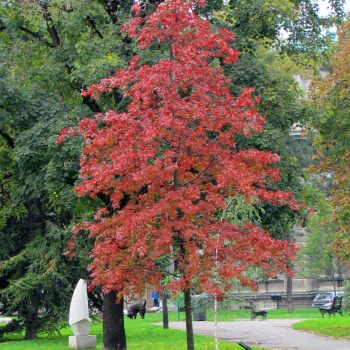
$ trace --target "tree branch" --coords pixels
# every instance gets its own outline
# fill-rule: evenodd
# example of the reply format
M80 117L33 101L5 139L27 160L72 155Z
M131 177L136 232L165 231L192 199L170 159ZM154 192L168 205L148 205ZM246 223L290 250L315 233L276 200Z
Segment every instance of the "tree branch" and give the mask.
M197 179L210 168L213 164L215 160L212 158L210 162L207 166L206 168L205 168L196 175L198 176L196 176L192 179L181 185L183 187L187 185L192 183L193 182Z
M117 89L113 89L112 93L113 95L115 106L118 106L120 102L121 102L123 98L123 94L118 90Z
M15 146L15 142L12 137L5 132L1 130L0 131L0 136L2 136L5 140L9 147L13 149Z
M96 25L96 21L92 18L89 16L87 16L86 19L89 26L95 31L98 36L102 39L104 38L100 31L97 29Z
M117 15L118 11L122 8L122 5L127 6L127 3L126 5L124 4L128 2L127 1L117 0L109 0L111 1L107 1L107 5L103 5L105 10L109 16L113 24L116 25L118 24L118 19ZM122 36L122 40L126 45L130 45L132 41L128 36ZM130 53L128 51L127 54L132 55L131 51L129 49ZM129 3L131 4L130 0Z
M60 38L57 31L50 13L48 10L48 6L46 1L44 0L38 0L38 3L42 10L42 14L47 26L47 30L53 42L55 48L62 46L61 45L61 43Z
M88 106L91 111L96 114L102 112L102 110L96 101L90 96L82 96L82 102L87 106ZM83 85L81 81L73 81L75 82L70 82L69 84L72 88L73 89L79 92L83 89L83 91L87 87ZM73 73L74 67L70 64L66 64L65 67L68 74L69 75Z
M104 7L110 18L113 24L117 24L118 19L116 14L120 5L120 2L117 0L110 0L112 1L108 1L107 5Z
M6 27L1 19L0 20L0 32L6 29Z
M46 45L46 46L50 48L53 48L56 47L44 38L43 37L40 33L36 32L34 32L22 26L17 27L22 31L30 35L41 42L42 43Z
M98 193L97 196L105 205L109 210L111 208L111 204L112 204L110 200L110 197L107 195L103 193Z
M83 103L89 107L92 112L96 113L100 113L101 111L100 107L99 106L95 100L89 96L83 96Z

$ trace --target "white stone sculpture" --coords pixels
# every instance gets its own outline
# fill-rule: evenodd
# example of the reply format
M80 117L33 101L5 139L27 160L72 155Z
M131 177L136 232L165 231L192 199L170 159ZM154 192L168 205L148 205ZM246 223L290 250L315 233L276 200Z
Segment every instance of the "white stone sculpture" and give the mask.
M80 279L75 289L71 300L69 316L69 323L73 331L74 336L69 336L69 347L77 349L96 349L96 336L89 336L89 332L91 321L89 317L89 313L87 291L87 285L86 280Z

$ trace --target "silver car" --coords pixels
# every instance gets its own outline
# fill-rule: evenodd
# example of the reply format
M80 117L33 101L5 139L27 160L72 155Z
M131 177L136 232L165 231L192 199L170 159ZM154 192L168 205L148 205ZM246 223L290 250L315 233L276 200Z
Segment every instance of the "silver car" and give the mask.
M332 305L333 299L336 296L343 297L344 293L345 292L339 291L337 292L323 292L319 294L314 298L312 303L312 307L326 309L326 310L330 309Z

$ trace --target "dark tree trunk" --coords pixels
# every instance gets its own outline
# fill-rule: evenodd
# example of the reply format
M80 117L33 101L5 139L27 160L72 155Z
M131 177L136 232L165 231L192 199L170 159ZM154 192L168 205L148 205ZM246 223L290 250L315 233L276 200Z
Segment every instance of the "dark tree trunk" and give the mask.
M168 311L168 305L167 303L168 299L167 292L165 291L162 296L162 305L163 323L163 327L164 329L168 329L169 328Z
M127 350L125 333L124 324L123 299L118 302L117 301L115 292L111 292L103 295L103 350Z
M38 310L32 310L26 314L26 317L24 322L25 328L25 335L24 339L27 340L37 339L38 326L37 321L38 323Z
M38 296L34 295L31 299L27 308L27 310L23 313L24 319L25 335L24 339L27 340L31 340L37 338L38 328Z
M37 338L37 328L32 322L28 322L26 319L25 324L25 335L24 340L32 340Z
M186 290L185 292L184 290L184 302L186 321L186 326L187 346L187 350L194 350L194 340L193 333L192 314L191 299L190 290Z

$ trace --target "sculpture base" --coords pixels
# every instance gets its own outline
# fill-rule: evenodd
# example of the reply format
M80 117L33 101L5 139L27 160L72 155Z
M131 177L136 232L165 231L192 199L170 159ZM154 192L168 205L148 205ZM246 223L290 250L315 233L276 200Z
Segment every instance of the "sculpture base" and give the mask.
M85 336L79 335L81 336L69 336L69 348L78 349L96 349L96 336L94 335L89 335Z

